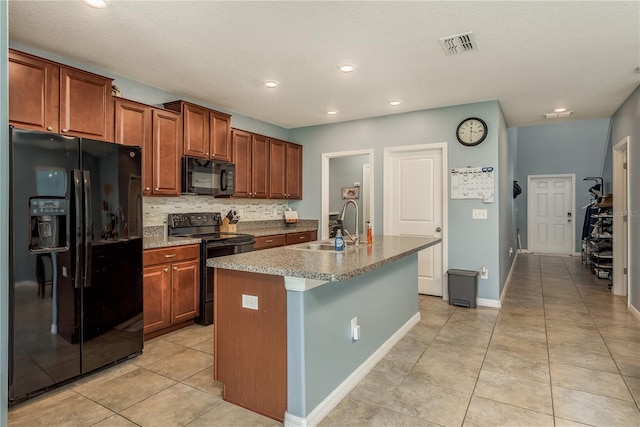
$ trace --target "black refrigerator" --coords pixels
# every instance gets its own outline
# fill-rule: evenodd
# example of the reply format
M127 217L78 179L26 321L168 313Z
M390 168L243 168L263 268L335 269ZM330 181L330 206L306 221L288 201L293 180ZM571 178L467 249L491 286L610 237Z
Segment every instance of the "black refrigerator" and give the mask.
M141 148L105 142L10 128L11 174L10 195L9 348L9 401L14 404L96 370L140 354L143 346Z

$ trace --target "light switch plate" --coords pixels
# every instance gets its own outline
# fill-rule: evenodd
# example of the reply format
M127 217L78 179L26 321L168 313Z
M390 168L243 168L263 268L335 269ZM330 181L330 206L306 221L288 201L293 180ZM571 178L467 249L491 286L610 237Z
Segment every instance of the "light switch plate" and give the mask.
M259 297L250 295L242 294L242 307L245 308L254 310L258 310L258 298Z
M473 209L472 212L472 219L480 219L484 220L488 219L487 213L487 209Z

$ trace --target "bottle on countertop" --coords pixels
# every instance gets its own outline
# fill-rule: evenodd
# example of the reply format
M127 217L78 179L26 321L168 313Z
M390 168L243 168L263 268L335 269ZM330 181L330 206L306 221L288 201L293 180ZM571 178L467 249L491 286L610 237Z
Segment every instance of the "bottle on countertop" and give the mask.
M344 239L342 235L342 233L340 229L338 229L336 233L335 242L335 251L343 251L344 249Z
M371 224L370 221L367 221L367 245L371 245L373 243L372 241L373 237Z

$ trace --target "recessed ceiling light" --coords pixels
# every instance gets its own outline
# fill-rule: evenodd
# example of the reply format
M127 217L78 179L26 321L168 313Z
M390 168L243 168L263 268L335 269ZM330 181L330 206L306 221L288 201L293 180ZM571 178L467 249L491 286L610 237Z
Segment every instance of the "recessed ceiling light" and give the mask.
M331 109L333 110L327 110L327 114L333 116L333 115L337 115L338 112L339 111Z
M339 70L345 73L349 73L355 70L355 65L345 64L338 67Z
M267 88L273 88L277 87L279 83L277 81L269 80L270 81L265 81L264 84Z
M397 100L394 100L389 102L389 104L392 106L396 106L400 105L401 102Z
M105 0L84 0L85 3L90 6L94 8L100 8L98 9L104 8L108 5L107 4Z
M567 109L563 107L559 108L554 109L554 112L559 113L565 112Z

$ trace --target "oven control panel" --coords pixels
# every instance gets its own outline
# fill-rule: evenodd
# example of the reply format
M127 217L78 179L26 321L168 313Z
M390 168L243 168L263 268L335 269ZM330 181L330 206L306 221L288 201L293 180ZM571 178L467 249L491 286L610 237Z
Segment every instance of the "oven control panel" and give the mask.
M213 213L197 213L175 214L170 214L168 219L169 227L174 228L196 227L203 226L211 226L220 225L222 218L220 213L215 212Z

